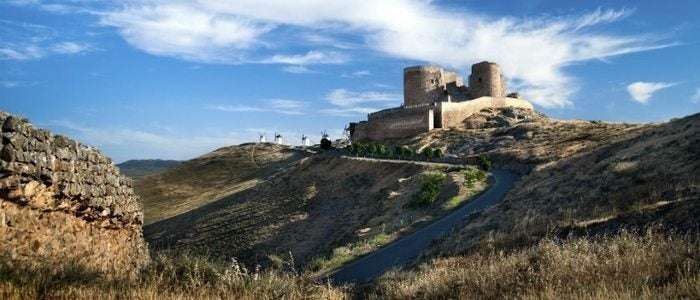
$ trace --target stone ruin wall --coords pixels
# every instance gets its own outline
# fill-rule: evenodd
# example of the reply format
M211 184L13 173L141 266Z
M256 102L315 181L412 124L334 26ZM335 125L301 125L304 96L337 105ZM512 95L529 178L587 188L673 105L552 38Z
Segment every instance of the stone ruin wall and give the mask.
M463 121L473 114L478 112L486 108L500 108L511 107L527 109L535 109L528 101L516 98L496 97L482 97L480 98L463 102L439 102L441 118L440 117L442 128L464 126Z
M32 126L20 118L0 112L2 147L0 151L0 235L4 241L0 245L0 258L11 263L19 262L34 265L54 265L68 262L78 264L87 270L103 272L109 277L133 277L148 261L148 251L142 235L143 214L139 199L133 192L130 179L124 177L109 159L96 150L69 139Z
M378 112L369 116L368 121L357 123L352 138L353 141L360 141L379 140L391 138L398 138L423 133L433 129L435 109L435 106L425 105L412 108L391 109Z

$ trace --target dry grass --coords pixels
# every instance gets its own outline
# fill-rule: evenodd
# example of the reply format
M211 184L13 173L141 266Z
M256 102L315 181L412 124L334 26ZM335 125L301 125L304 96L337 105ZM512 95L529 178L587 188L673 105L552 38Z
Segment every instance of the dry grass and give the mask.
M508 145L489 148L490 157L497 157L506 161L492 160L502 166L529 165L530 172L524 175L514 188L499 205L479 215L472 216L459 231L434 247L431 255L451 255L498 249L511 249L532 245L553 231L561 236L612 233L624 227L644 228L652 223L661 223L667 228L683 231L697 230L700 223L700 147L700 114L667 123L640 125L575 122L545 121L530 129L536 133L532 139L514 140ZM528 148L546 146L546 157L542 160L525 154ZM573 145L579 143L588 145L565 155ZM508 133L514 129L500 130Z
M183 162L163 172L141 178L134 182L134 190L140 196L144 206L144 212L145 224L149 224L190 211L227 196L245 191L274 175L278 171L296 163L309 154L302 151L295 151L279 145L271 144L245 144L240 146L224 147L189 161Z
M0 261L0 298L7 299L184 299L349 299L347 287L333 287L326 283L316 282L304 275L300 275L292 269L249 270L234 261L226 264L212 262L205 258L186 255L175 257L161 253L155 256L151 265L143 271L139 279L131 281L127 280L109 280L96 273L87 272L69 265L56 269L39 269L14 266Z
M593 238L574 238L563 240L552 238L545 239L533 246L512 252L499 251L490 253L437 259L420 266L416 271L393 272L386 275L369 291L368 298L391 299L424 298L429 299L500 299L507 298L530 299L638 299L679 298L700 299L700 243L694 236L667 234L649 231L641 235L625 232L616 235Z

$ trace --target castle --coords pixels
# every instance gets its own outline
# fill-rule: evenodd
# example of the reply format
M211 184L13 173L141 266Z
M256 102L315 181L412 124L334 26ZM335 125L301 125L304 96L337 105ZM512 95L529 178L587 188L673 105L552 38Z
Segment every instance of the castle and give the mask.
M473 65L468 80L469 86L464 86L462 78L456 73L447 71L439 66L420 66L408 67L404 69L404 103L401 107L391 108L368 114L368 120L350 124L349 128L352 141L380 141L386 139L406 137L426 132L436 128L445 128L463 125L464 120L473 114L485 108L499 108L510 107L534 109L530 103L522 99L515 93L506 96L505 79L501 74L499 64L484 61Z

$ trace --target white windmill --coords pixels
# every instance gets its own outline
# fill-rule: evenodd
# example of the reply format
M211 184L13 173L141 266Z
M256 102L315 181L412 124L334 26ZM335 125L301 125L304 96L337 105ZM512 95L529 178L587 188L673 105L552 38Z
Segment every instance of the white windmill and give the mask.
M343 134L345 137L346 142L349 144L351 143L351 133L349 127L346 125L344 129Z
M306 135L302 134L302 145L303 147L307 147L311 146L311 145L310 141Z
M259 141L257 142L262 143L266 143L266 132L264 133L259 133Z
M283 142L282 135L276 132L275 135L275 136L274 140L275 144L281 144L279 145L283 144Z

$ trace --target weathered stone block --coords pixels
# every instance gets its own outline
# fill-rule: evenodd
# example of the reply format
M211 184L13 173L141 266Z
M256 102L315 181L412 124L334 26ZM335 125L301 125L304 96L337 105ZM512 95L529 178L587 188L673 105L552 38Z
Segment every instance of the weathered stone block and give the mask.
M10 115L12 116L7 117L4 122L2 126L2 131L5 132L13 132L20 131L21 128L23 124L22 120L18 117L14 116Z

